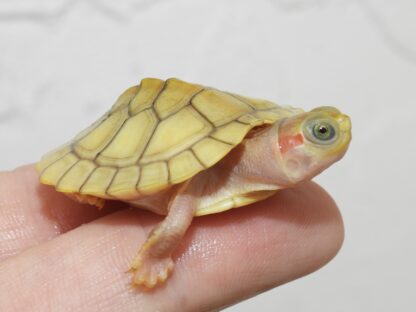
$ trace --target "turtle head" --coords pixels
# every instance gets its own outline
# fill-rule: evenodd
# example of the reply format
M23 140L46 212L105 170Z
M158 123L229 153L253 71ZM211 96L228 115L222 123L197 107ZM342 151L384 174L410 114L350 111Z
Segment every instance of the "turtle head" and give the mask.
M349 117L341 113L338 109L331 107L320 107L308 112L302 113L288 118L282 121L279 126L278 138L281 157L283 166L283 170L290 184L294 184L304 180L310 179L343 157L348 147L351 137L351 123Z

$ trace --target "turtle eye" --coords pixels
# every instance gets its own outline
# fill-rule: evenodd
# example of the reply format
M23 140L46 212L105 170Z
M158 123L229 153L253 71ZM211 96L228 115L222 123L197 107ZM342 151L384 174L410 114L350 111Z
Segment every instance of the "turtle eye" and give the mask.
M306 134L309 140L310 140L315 143L320 144L329 144L333 142L336 138L336 130L334 126L330 123L326 121L318 120L319 121L315 121L311 122L307 128Z

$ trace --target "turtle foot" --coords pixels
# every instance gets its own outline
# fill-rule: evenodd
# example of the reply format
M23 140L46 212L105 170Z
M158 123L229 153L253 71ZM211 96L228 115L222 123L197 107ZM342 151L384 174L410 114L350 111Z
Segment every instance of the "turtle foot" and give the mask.
M174 263L171 257L159 258L148 256L143 256L139 255L137 259L133 263L131 269L134 273L133 284L137 286L144 286L147 288L154 288L158 283L162 284L166 281L174 266Z
M87 204L95 206L99 209L101 209L104 207L105 201L103 198L101 198L89 195L83 195L76 193L66 193L67 196L76 201L82 204Z

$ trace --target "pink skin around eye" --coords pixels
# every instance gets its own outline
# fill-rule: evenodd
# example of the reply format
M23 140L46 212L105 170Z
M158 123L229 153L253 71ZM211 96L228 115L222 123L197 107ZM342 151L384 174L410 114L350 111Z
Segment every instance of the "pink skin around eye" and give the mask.
M303 144L304 140L303 135L299 133L298 133L294 135L288 135L280 136L279 139L279 147L282 154L283 155L288 151L293 148L302 144Z

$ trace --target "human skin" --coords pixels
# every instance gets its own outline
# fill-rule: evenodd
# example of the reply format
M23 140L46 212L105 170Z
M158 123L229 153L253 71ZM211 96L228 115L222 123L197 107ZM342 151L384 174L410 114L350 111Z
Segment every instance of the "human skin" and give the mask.
M76 203L50 187L39 184L37 172L29 165L0 175L0 311L208 311L220 309L315 271L331 260L342 245L344 231L341 215L333 200L323 189L313 182L306 182L292 189L281 190L267 200L248 206L213 215L195 218L183 241L174 254L175 269L167 284L147 292L131 285L131 276L126 271L139 246L143 243L151 229L160 221L161 217L139 209L131 209L119 202L109 203L100 212L94 207Z

